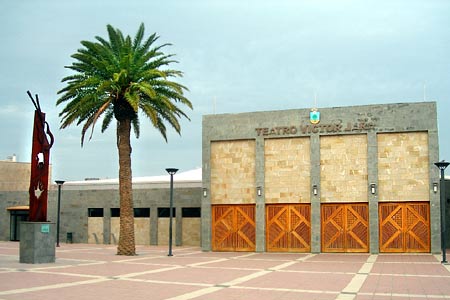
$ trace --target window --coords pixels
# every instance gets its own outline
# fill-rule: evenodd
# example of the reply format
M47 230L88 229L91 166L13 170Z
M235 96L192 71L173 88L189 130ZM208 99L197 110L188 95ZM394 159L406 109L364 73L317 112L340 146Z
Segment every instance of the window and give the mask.
M103 217L104 215L103 208L88 208L88 217Z
M161 218L169 218L170 216L170 208L166 207L159 207L158 210L158 217ZM174 207L172 210L172 216L175 217L176 215L176 211Z
M111 217L120 217L120 208L111 208Z
M182 208L182 217L185 218L200 218L201 216L201 208L199 207L185 207L187 208Z
M150 208L134 208L134 217L137 218L149 218L150 216Z
M137 218L149 218L150 216L150 208L134 208L134 217ZM111 208L111 217L120 217L120 208Z

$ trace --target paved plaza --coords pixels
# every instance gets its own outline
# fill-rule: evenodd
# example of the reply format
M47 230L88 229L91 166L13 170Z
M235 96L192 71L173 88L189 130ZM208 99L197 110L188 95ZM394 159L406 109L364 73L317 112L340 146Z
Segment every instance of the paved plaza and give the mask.
M194 247L174 247L174 257L167 257L167 247L155 246L137 246L137 256L127 257L115 255L116 247L112 245L62 244L56 251L56 262L51 264L19 264L19 242L0 242L0 300L58 300L65 299L110 300L121 299L220 300L244 299L249 300L338 299L345 300L392 299L396 300L413 299L450 299L450 266L440 264L441 257L428 254L353 254L267 253L204 252Z

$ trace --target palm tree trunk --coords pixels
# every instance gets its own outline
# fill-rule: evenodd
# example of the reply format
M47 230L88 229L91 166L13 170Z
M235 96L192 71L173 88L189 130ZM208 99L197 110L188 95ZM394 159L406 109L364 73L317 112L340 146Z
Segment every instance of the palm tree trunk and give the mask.
M119 182L120 204L120 231L117 255L127 255L129 256L136 255L135 248L134 223L134 215L132 193L132 183L131 160L131 146L130 142L131 122L129 119L118 121L117 128L117 144L119 156Z

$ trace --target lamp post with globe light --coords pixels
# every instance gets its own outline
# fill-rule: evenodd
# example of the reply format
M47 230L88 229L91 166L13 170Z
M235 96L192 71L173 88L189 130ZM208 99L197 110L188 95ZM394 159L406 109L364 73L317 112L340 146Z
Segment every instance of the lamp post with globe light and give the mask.
M169 224L169 251L168 256L173 256L172 251L172 229L173 209L173 175L179 170L175 168L166 168L166 170L170 175L170 206L169 219L170 217Z
M58 191L57 210L57 225L56 242L56 246L59 247L59 241L60 223L60 209L61 195L61 191L62 185L66 182L62 180L56 180L55 183L56 183L58 187Z
M440 263L447 263L446 256L446 214L445 191L445 177L444 172L450 163L443 160L440 162L435 163L435 165L439 168L440 172L440 209L441 215L440 213L441 221L441 242L442 258L442 262Z

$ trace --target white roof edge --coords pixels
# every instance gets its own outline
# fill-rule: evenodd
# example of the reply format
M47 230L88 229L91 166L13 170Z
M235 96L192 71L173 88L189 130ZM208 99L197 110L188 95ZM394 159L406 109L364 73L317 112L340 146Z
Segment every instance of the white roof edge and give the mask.
M174 183L180 182L189 183L189 182L196 183L202 181L202 171L201 167L196 169L178 173L173 176ZM118 185L119 181L117 177L113 179L85 180L75 181L66 181L63 185L78 186L101 185ZM170 175L157 175L159 176L154 176L136 177L132 178L132 184L147 184L151 183L153 184L170 182Z

